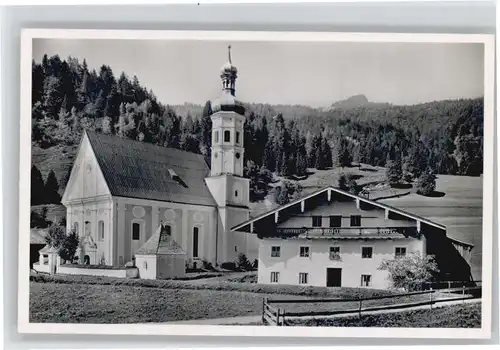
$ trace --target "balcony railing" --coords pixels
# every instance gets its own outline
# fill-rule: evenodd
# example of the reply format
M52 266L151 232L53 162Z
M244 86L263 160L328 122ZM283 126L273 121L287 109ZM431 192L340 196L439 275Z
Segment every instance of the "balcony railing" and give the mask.
M319 237L326 236L324 237L337 236L341 237L378 236L383 237L400 235L409 236L415 236L417 233L417 227L350 227L328 228L321 228L317 227L311 228L304 227L302 228L276 228L276 232L279 236L284 237L306 236L307 237Z

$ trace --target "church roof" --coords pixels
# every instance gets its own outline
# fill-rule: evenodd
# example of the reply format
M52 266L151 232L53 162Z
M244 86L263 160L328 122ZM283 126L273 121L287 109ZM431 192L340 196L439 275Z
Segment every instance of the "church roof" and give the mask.
M145 199L199 205L215 206L216 204L204 180L209 173L209 168L202 155L128 139L115 136L100 134L87 130L86 133L110 191L113 196Z
M182 254L186 254L184 250L181 247L163 227L164 226L160 225L154 234L149 239L145 244L136 251L135 255L161 255Z

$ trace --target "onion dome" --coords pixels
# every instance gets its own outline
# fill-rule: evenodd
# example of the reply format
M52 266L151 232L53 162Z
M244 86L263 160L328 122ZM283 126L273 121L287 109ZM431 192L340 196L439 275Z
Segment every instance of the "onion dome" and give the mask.
M222 92L220 97L212 102L212 109L213 113L220 111L233 111L243 115L245 110L242 102L236 100L235 95L235 83L237 76L237 68L232 64L231 57L231 46L228 46L228 61L222 66L221 70L222 88Z

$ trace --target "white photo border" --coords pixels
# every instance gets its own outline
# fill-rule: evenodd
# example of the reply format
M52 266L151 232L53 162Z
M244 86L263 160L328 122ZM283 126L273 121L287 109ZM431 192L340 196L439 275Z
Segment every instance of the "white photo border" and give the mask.
M309 32L249 31L195 31L140 30L38 29L23 29L21 36L20 147L19 209L18 280L18 333L47 334L160 335L201 336L249 336L272 337L319 337L368 338L487 339L491 338L492 304L492 293L494 170L494 118L494 34L433 34ZM30 241L30 224L31 114L31 83L32 47L33 39L51 39L173 40L226 41L263 41L308 42L425 43L480 43L484 45L484 121L483 190L482 293L481 328L472 329L462 328L390 328L360 327L294 327L234 326L161 324L146 323L142 324L92 324L30 323L29 318L29 262L24 253Z

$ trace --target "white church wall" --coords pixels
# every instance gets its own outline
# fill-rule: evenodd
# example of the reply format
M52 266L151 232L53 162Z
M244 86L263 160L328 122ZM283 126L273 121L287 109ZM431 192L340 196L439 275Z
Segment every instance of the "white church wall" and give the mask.
M226 202L226 194L227 186L225 181L223 181L223 175L220 176L209 177L205 179L205 181L207 186L214 199L219 207L225 206Z
M125 248L124 257L126 262L131 261L134 254L151 236L153 231L151 223L151 206L139 205L130 202L128 199L124 199L125 207L125 224L123 236L125 243ZM139 240L133 240L133 224L138 224L140 229L139 234Z
M69 179L62 200L63 204L69 203L76 200L87 199L96 199L103 196L110 196L110 192L89 141L86 134L83 139Z
M91 254L87 254L91 259L90 264L101 264L103 261L105 265L112 265L112 252L110 243L110 239L113 231L112 212L112 203L110 199L105 201L92 201L78 205L74 204L68 205L67 210L67 230L69 231L75 228L81 241L88 233L97 247L96 251ZM99 236L99 222L103 222L103 235Z

